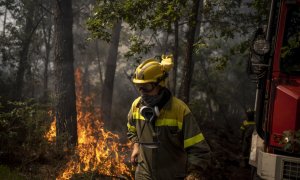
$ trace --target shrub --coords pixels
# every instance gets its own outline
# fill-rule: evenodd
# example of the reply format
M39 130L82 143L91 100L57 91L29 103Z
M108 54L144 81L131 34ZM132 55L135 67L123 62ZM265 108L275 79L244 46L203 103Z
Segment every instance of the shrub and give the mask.
M47 107L43 107L36 103L30 99L22 102L18 102L4 101L0 98L0 161L6 163L12 164L19 163L25 164L33 161L39 158L41 154L43 154L46 148L47 144L44 138L45 132L49 126L50 120L49 116L47 113Z

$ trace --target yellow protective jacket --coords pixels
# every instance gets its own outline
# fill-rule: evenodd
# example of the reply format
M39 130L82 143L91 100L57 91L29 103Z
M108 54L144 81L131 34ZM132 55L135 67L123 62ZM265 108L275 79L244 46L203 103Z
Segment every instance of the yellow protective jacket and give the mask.
M248 158L250 153L251 144L252 134L255 128L255 121L244 120L240 128L241 132L242 148L242 152L243 156Z
M189 172L197 170L201 172L206 168L210 161L210 149L203 136L197 123L190 110L185 103L175 97L171 97L164 107L160 111L160 116L156 119L154 128L149 127L151 126L140 113L140 96L133 103L129 112L127 125L128 129L128 137L132 142L141 143L158 142L158 148L150 148L144 145L140 145L139 148L140 153L138 159L138 166L136 170L136 179L160 179L164 180L183 179Z
M249 138L251 141L253 131L255 127L255 121L244 120L242 123L240 128L241 132L241 137L242 141L249 141ZM246 139L248 140L245 140Z

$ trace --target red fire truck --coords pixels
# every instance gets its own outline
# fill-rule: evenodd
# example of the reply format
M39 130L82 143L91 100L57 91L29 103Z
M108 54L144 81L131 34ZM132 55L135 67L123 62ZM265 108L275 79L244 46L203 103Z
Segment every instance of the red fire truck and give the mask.
M263 179L300 179L300 0L272 0L269 16L268 25L257 30L254 36L251 47L251 52L248 69L252 77L256 82L257 86L256 91L255 112L256 130L253 134L249 163L255 168L255 177Z

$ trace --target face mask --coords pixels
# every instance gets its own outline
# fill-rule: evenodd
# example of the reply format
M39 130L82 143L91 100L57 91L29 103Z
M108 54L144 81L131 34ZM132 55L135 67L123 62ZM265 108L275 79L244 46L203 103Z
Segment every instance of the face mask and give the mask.
M162 94L156 95L152 95L142 94L141 96L142 100L142 104L146 106L153 107L161 100L162 96Z

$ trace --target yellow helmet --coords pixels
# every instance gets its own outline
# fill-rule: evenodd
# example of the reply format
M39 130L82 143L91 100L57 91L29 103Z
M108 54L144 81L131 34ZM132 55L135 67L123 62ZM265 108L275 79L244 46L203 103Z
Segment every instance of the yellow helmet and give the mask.
M173 62L172 55L167 55L169 56L162 55L162 60L160 64L156 59L152 58L148 59L143 62L136 68L135 73L133 79L133 83L139 84L146 83L159 83L163 81L167 78L168 74L167 72L172 68L173 64Z

